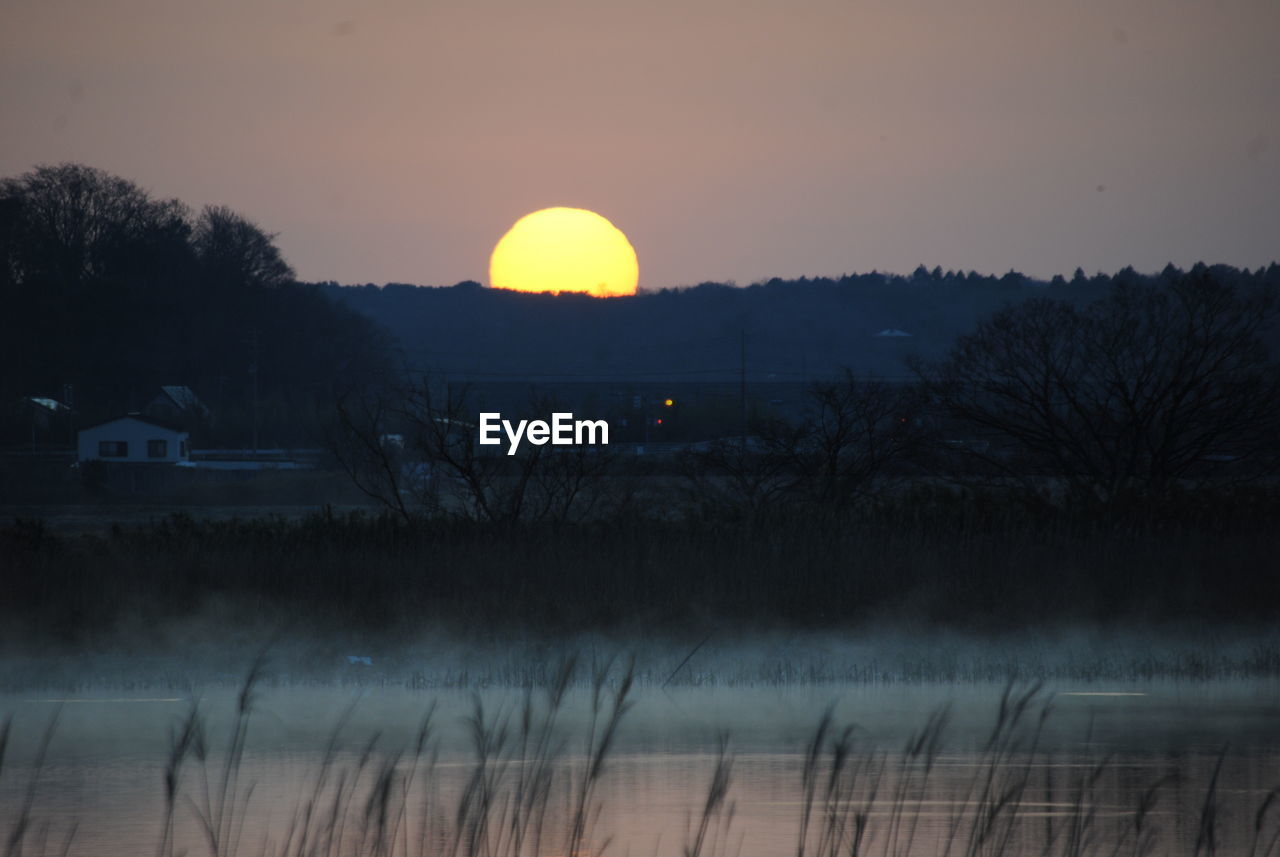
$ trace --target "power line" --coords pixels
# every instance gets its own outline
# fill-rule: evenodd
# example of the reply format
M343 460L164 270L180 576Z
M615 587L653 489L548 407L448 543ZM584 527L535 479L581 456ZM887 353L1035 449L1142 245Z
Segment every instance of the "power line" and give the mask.
M730 383L740 381L742 374L741 368L664 370L660 369L619 372L543 372L521 371L476 371L455 367L438 367L439 372L453 376L482 377L523 379L536 378L546 379L551 378L600 380L653 378L659 381L675 376L718 375L723 377L714 380ZM802 380L838 379L845 375L842 369L823 372L788 370L754 369L746 373L747 377L756 381L766 381L779 376ZM857 379L892 381L906 381L915 379L915 375L892 375L881 373L854 374Z
M515 371L502 372L486 371L474 371L455 368L441 369L449 374L488 377L541 378L588 378L592 379L613 378L626 378L681 375L732 374L737 370L730 369L684 370L662 370L619 372L537 372Z

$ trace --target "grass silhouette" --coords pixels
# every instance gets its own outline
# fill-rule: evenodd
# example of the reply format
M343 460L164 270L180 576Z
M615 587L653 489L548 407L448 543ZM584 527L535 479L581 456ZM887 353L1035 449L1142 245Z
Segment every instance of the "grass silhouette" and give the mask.
M413 739L403 748L383 749L377 736L344 748L350 709L339 718L309 783L295 795L265 794L244 769L262 663L255 664L241 687L225 743L212 750L202 712L195 705L174 725L162 777L163 806L156 856L261 854L276 857L522 857L526 855L596 855L628 848L608 834L609 808L601 790L608 779L615 742L631 705L633 666L602 663L588 674L589 713L584 725L570 730L561 722L569 689L583 669L568 658L542 687L527 689L517 705L489 712L477 696L467 722L471 752L461 777L441 769L434 708L428 705ZM1116 774L1116 761L1108 755L1060 768L1039 743L1052 706L1040 688L1007 685L987 737L965 755L968 774L943 786L938 771L955 760L944 751L951 710L939 707L896 753L865 745L855 726L837 723L830 708L823 712L797 757L794 857L857 855L955 857L1211 854L1272 855L1280 844L1279 789L1271 790L1252 806L1228 805L1221 778L1225 749L1206 778L1188 763L1137 790L1134 805L1118 808L1104 783ZM76 825L41 812L39 783L57 724L56 713L45 729L17 804L0 808L5 857L75 853ZM728 735L720 735L704 799L690 808L682 857L727 854L744 843L735 837L734 759ZM291 807L258 844L245 842L245 819L263 803ZM1158 809L1172 801L1185 816L1172 826L1157 822ZM8 722L0 730L0 777L11 732Z

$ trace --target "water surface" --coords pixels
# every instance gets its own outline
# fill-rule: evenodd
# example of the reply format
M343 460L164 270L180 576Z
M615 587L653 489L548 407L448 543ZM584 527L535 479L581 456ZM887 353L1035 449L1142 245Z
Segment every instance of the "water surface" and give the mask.
M1260 809L1280 778L1280 695L1274 682L1192 682L1064 685L1040 689L1002 733L995 730L1006 688L995 684L641 688L634 691L587 800L589 821L578 850L619 854L684 854L694 848L716 770L727 776L723 801L712 801L701 853L758 856L797 853L806 804L810 807L806 851L852 853L857 829L862 854L1103 853L1193 853L1210 841L1224 854L1261 853L1280 824ZM610 712L612 682L593 721L590 688L574 687L558 710L544 750L521 746L522 690L424 692L392 687L297 686L256 688L247 724L243 760L232 782L220 853L287 853L514 854L512 813L536 791L528 785L542 760L549 785L537 804L542 834L526 833L521 853L564 854L584 778ZM203 760L189 753L177 771L174 851L197 855L213 850L205 823L216 811L238 700L236 688L224 687L189 695L163 692L21 693L0 697L0 711L12 712L12 733L0 780L0 832L9 834L31 795L28 853L59 853L74 824L69 854L157 854L166 818L164 785L173 732L196 704L208 740ZM459 810L479 769L489 803L482 836L466 834ZM831 721L806 794L806 752L826 711ZM912 754L910 744L940 711L947 714L935 740ZM543 691L534 691L533 734L547 722ZM833 779L831 749L847 728L847 750ZM43 732L54 716L58 720L41 767L36 769ZM419 750L420 726L432 705L431 730ZM486 744L487 765L478 766L477 733ZM32 838L47 829L46 845Z

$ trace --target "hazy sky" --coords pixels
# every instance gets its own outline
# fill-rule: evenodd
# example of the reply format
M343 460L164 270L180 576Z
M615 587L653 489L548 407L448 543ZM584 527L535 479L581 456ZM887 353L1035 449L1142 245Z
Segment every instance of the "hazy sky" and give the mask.
M639 254L642 287L879 270L908 272L918 265L1040 275L1210 261L1253 267L1280 258L1280 3L1275 0L931 0L778 2L561 0L374 0L0 0L0 175L16 175L39 163L81 161L133 179L159 196L232 206L273 232L302 279L443 284L486 277L489 252L507 227L530 210L559 204L597 210L629 235Z

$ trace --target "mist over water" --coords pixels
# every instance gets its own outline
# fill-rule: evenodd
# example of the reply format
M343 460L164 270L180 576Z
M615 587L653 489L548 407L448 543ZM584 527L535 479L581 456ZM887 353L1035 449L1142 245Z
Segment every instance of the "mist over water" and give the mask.
M0 693L55 692L71 694L128 691L180 696L239 686L249 665L261 657L267 666L264 682L285 687L329 684L357 688L401 688L420 691L520 688L550 683L558 664L571 657L588 666L633 661L639 685L667 688L779 687L811 686L1033 682L1080 684L1152 681L1275 680L1280 674L1280 633L1254 625L1209 627L1189 622L1142 626L1074 624L985 633L922 627L892 620L843 630L810 630L745 626L714 618L679 629L653 630L636 622L605 631L564 635L527 630L476 627L466 634L444 628L380 631L336 628L329 633L289 633L286 618L247 617L242 604L210 598L202 608L173 622L128 619L82 643L8 636L0 669Z
M1136 817L1160 853L1193 853L1209 806L1220 853L1250 854L1256 814L1280 779L1280 682L1247 669L1272 641L1244 636L1212 646L1196 638L1078 630L1037 646L945 635L762 634L748 642L715 639L658 641L626 650L617 638L576 640L580 665L560 704L550 703L558 663L574 646L500 640L487 649L433 636L399 650L326 657L319 646L277 641L238 721L248 649L201 647L153 658L103 654L57 668L58 658L33 659L8 669L0 710L12 714L10 746L0 773L0 824L13 826L28 798L55 854L74 825L71 854L153 854L165 819L164 783L176 731L195 708L203 725L203 760L189 756L179 769L173 845L191 854L213 853L201 821L206 780L216 796L238 722L244 723L243 759L236 766L238 854L284 854L309 800L342 818L340 840L304 853L513 853L456 839L470 790L483 770L496 805L483 823L500 829L519 794L520 774L538 762L519 736L545 722L554 735L543 758L550 773L542 839L520 853L558 854L594 747L634 654L636 678L591 797L594 821L582 849L612 853L686 854L708 805L709 786L722 774L728 789L713 810L703 854L771 855L796 851L805 801L815 802L815 817L843 813L865 825L864 853L932 855L971 845L987 807L978 794L996 781L1015 805L998 813L1000 839L974 853L1072 853L1082 832L1110 845L1132 839ZM374 809L383 786L403 850L387 851L372 831ZM843 784L837 796L805 796L806 765ZM1196 657L1205 669L1237 665L1237 677L1195 678L1185 671ZM813 759L805 757L828 711L831 722ZM843 736L846 756L836 777L832 752ZM911 750L934 725L939 728L929 750ZM1013 683L993 675L1001 667L1024 678ZM593 703L592 674L601 670L600 696ZM44 759L40 736L56 721Z

